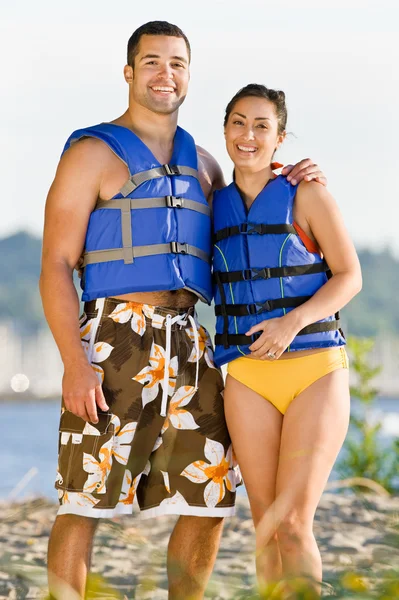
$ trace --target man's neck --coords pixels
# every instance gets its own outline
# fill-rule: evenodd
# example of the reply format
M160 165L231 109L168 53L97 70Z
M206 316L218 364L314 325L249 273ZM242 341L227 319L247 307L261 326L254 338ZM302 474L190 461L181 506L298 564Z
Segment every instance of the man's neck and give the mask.
M173 144L177 126L178 111L168 115L164 114L155 113L140 105L136 104L130 104L126 112L112 122L132 130L150 149L160 162L164 163L170 160L173 150Z

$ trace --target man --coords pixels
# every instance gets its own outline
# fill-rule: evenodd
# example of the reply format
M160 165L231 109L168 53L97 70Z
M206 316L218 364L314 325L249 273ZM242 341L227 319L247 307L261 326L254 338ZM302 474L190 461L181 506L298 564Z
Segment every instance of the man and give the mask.
M183 31L167 22L148 22L131 35L124 76L129 88L129 108L114 122L75 132L69 139L47 199L40 287L45 314L59 349L64 366L58 483L61 506L50 537L48 561L50 593L57 598L83 598L97 519L131 511L135 493L143 515L180 514L168 546L169 598L202 598L217 554L224 516L233 514L237 479L229 436L224 419L221 375L213 366L210 339L193 317L193 306L199 297L210 302L210 219L208 203L214 190L224 186L221 169L210 154L194 145L190 135L177 127L178 110L186 95L189 79L190 45ZM84 250L84 315L78 324L79 301L72 280L73 269ZM290 173L298 182L305 176L324 180L317 167L306 159Z

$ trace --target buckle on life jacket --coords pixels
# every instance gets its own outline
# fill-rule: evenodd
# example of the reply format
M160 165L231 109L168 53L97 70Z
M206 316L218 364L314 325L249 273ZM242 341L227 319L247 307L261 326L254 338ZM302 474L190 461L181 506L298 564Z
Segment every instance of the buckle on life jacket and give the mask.
M253 280L262 279L267 279L271 278L271 269L267 267L260 269L252 269L252 270L254 274L252 278Z
M182 255L188 254L188 246L186 243L174 242L170 242L171 250L172 253L177 254L184 254Z
M250 222L241 224L240 229L240 233L250 235L254 234L258 234L262 235L265 233L264 228L264 224L258 223L248 223Z
M259 314L263 312L269 312L274 309L273 308L269 300L268 300L263 303L260 303L247 305L248 311L249 314L254 315Z
M175 165L164 164L163 167L164 170L166 175L170 176L177 175L181 175L181 172L179 166Z
M179 197L171 196L166 196L166 201L167 207L174 208L183 208L183 202L184 202L183 198Z
M268 279L272 278L271 269L267 267L264 268L257 268L247 269L242 271L243 275L243 280L246 281L252 280L253 281L260 279Z
M256 230L257 226L256 224L248 223L242 223L240 226L240 233L248 235L250 235L258 232Z

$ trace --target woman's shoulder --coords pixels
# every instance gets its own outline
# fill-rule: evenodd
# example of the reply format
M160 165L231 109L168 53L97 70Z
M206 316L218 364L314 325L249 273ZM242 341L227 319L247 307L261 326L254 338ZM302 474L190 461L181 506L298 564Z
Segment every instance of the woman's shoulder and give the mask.
M313 181L308 182L302 181L298 184L295 201L296 208L306 210L321 206L328 206L335 203L333 197L325 186L320 183Z

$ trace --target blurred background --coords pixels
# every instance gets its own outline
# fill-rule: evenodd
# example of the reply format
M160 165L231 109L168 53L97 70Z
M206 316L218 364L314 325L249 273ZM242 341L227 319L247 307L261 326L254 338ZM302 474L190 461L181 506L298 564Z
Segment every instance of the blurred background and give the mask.
M64 143L74 129L117 118L127 107L127 88L123 78L127 41L134 29L149 20L162 19L178 24L189 37L193 53L189 94L181 110L180 124L218 159L229 182L232 168L224 147L223 126L224 109L233 94L246 83L255 82L285 90L289 113L288 138L276 159L286 164L309 156L320 165L339 204L363 266L364 289L343 312L345 330L352 338L353 421L350 436L358 445L354 456L345 448L332 478L362 474L377 479L386 487L397 491L399 416L399 310L399 255L397 190L399 119L399 89L397 29L399 10L396 1L341 0L327 1L234 1L206 0L193 4L184 1L140 3L122 0L110 4L104 0L61 3L22 0L3 4L0 10L0 50L3 60L0 80L2 189L3 197L0 231L0 399L1 430L0 500L42 495L56 501L54 486L62 364L42 313L38 287L44 204ZM212 331L213 311L202 305L198 310L205 325ZM356 460L363 452L372 452L368 464ZM390 473L382 472L389 463Z

